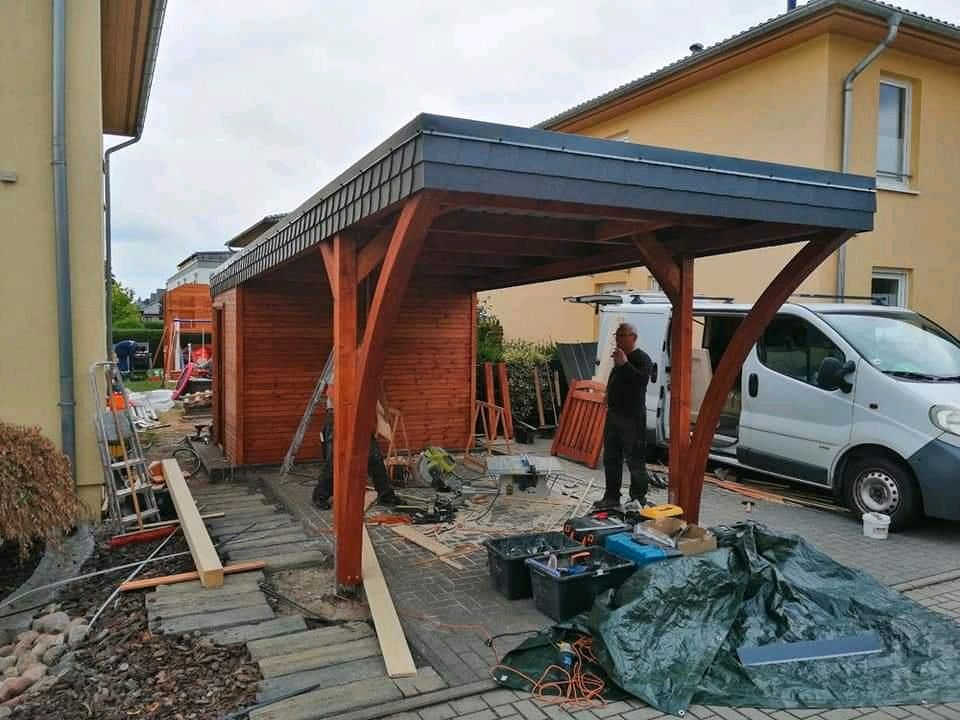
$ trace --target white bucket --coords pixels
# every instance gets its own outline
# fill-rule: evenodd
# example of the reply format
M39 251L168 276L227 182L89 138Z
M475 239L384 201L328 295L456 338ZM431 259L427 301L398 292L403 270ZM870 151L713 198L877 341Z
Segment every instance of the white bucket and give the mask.
M879 513L871 512L863 514L862 518L863 522L863 533L866 537L878 539L885 539L888 535L890 520L890 516Z

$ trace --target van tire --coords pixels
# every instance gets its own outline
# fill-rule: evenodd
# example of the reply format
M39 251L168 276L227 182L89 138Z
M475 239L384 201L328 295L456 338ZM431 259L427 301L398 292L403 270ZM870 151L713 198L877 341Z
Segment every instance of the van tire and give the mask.
M906 529L916 524L922 516L921 494L911 471L905 464L880 454L850 458L844 473L844 501L858 519L868 512L880 512L891 517L890 530L894 532Z

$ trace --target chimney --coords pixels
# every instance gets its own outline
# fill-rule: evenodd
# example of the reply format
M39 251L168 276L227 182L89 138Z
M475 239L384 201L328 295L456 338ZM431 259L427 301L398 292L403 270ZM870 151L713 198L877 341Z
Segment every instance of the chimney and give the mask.
M787 0L787 13L796 9L797 4L796 0Z
M702 43L694 43L689 46L690 54L696 54L701 52L705 49Z

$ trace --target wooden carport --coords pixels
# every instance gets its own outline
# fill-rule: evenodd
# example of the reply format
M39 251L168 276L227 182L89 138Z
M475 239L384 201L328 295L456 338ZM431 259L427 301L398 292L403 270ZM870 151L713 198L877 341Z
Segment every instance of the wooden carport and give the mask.
M298 258L319 245L334 296L334 341L337 378L335 464L336 575L340 587L361 583L362 523L367 443L375 421L375 402L393 327L412 272L455 279L474 290L487 290L629 267L647 266L673 304L670 427L670 496L696 522L707 456L725 398L747 354L768 322L805 277L853 234L872 229L875 202L874 179L423 114L401 129L220 269L211 282L215 294ZM695 258L787 243L804 243L791 261L779 271L736 332L712 378L691 437L690 412L693 281ZM369 302L360 302L357 289L366 278L374 290Z

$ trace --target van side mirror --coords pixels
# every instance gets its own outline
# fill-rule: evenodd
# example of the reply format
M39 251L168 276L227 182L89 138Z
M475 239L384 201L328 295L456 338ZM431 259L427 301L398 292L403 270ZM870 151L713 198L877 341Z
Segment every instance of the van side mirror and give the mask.
M833 391L839 389L846 393L850 393L853 387L851 383L846 380L846 376L854 372L856 366L852 360L844 363L833 357L825 357L821 363L817 372L816 385L824 390Z

